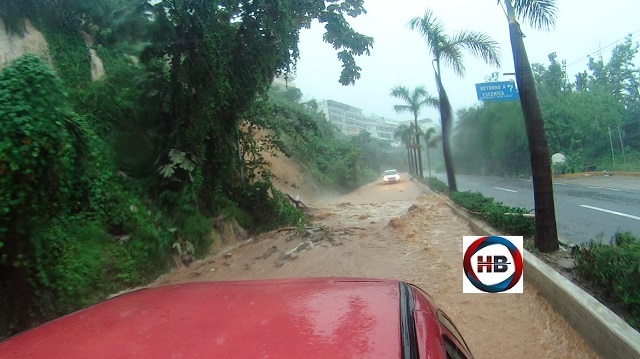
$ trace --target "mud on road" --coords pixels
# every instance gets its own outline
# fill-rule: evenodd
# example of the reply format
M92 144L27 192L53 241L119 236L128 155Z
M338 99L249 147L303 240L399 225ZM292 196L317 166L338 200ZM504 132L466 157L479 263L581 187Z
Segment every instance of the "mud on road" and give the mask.
M387 185L372 183L348 195L319 200L306 204L312 207L313 228L297 233L292 229L276 230L234 245L187 267L178 268L157 280L153 285L197 281L254 279L319 276L355 276L399 279L416 284L430 294L456 323L474 354L478 358L598 358L577 334L532 287L525 283L524 294L463 294L461 266L462 236L474 234L464 221L455 216L442 197L424 193L417 184L406 180L397 184Z

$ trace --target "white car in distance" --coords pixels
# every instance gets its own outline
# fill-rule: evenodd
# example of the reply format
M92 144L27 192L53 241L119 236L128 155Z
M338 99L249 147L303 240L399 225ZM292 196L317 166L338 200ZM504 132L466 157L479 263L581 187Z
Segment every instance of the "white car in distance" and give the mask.
M384 173L383 178L383 182L386 184L391 183L395 183L400 181L400 176L398 172L394 169L390 170L386 170Z

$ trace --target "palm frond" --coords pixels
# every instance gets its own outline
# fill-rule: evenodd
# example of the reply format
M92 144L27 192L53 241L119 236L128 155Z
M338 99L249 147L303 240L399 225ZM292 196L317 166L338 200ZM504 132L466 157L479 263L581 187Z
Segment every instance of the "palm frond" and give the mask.
M428 94L426 90L423 86L418 86L412 91L410 95L411 99L409 105L413 107L413 108L417 110L422 104L422 99L428 96Z
M409 91L406 87L398 85L398 86L393 87L390 96L403 100L408 103L411 99Z
M405 144L409 143L411 139L413 131L411 127L405 124L401 124L401 125L397 127L395 132L394 133L394 138L399 139Z
M500 67L500 56L499 52L500 48L499 44L488 35L482 32L465 30L456 34L451 38L450 45L452 47L461 47L466 49L477 58L482 59L485 63L499 67Z
M444 28L438 18L436 17L431 9L427 9L422 17L414 17L408 24L411 29L420 33L425 40L433 56L437 54L437 50L441 43L444 32Z
M429 106L434 108L437 109L439 108L439 103L440 103L438 98L430 95L426 95L424 100L420 103L420 107L425 106Z
M407 112L411 112L413 108L409 105L394 105L394 111L397 113Z
M533 27L545 30L549 30L555 26L556 15L557 9L556 0L513 0L513 6L516 13L520 18L525 20L530 23Z
M466 71L466 67L464 66L463 57L460 46L451 46L450 47L448 43L446 47L441 48L439 55L441 61L450 66L458 76L463 77Z

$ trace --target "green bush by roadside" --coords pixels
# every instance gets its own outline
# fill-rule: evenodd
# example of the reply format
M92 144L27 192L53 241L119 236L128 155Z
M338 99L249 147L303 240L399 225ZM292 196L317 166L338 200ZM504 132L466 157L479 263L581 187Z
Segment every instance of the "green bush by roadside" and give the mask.
M535 222L530 218L521 215L531 212L523 208L506 206L500 202L496 202L491 198L486 197L477 192L448 192L448 188L446 184L435 178L430 178L421 180L435 192L448 194L452 201L472 213L472 215L483 220L494 228L508 235L517 235L527 237L533 236L535 232Z
M429 188L437 193L443 193L447 194L449 193L448 188L448 186L444 183L436 178L432 177L431 178L427 178L422 180Z
M640 324L640 239L627 232L617 232L609 244L598 241L593 241L580 247L575 254L576 271L583 279L592 284L606 297L621 305L629 314L628 323L637 329Z

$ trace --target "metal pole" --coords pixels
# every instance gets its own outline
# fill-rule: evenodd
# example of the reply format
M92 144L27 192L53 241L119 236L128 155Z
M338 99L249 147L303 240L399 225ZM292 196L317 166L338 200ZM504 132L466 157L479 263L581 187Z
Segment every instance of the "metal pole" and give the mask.
M613 147L611 131L610 127L608 125L608 129L610 140L611 151L613 160L613 167L615 168L616 165L615 162L614 147Z
M620 143L623 159L623 161L626 165L626 159L625 152L623 144L623 139L622 141L620 126L618 126L618 131Z

